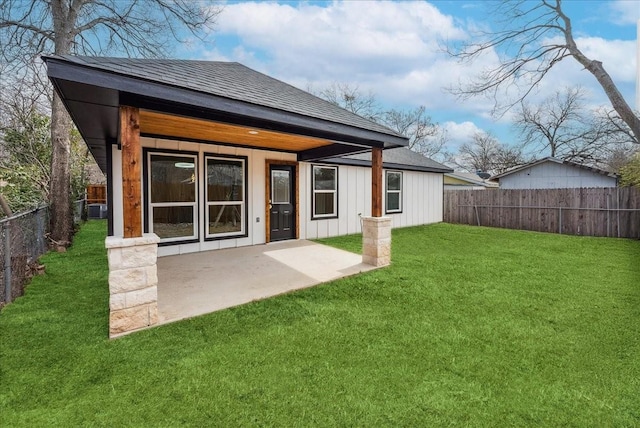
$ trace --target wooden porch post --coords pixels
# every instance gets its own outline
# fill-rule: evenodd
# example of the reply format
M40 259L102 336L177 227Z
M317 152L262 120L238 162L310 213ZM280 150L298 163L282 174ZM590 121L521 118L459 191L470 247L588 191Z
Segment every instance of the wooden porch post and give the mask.
M142 156L140 142L139 108L127 106L120 106L120 140L122 151L123 208L123 216L124 238L129 238L142 237L142 218L141 172Z
M110 312L109 321L109 334L112 338L154 325L158 323L157 292L158 279L157 272L157 250L159 237L153 233L142 235L142 210L141 179L142 152L140 141L140 117L138 108L127 106L119 106L119 139L122 159L123 237L115 236L108 236L105 241L109 267Z
M382 148L372 148L372 217L382 217L382 193L383 187L382 152Z

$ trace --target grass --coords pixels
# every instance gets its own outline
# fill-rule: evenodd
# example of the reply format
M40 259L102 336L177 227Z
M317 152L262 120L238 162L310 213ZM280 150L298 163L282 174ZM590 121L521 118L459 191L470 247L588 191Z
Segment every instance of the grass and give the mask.
M107 339L108 297L103 221L85 224L68 253L52 253L43 257L47 274L34 279L24 296L0 312L0 426L578 426L639 426L640 420L640 241L577 237L441 224L393 231L393 266L309 289L145 331L111 341ZM360 236L326 239L329 244L358 252Z

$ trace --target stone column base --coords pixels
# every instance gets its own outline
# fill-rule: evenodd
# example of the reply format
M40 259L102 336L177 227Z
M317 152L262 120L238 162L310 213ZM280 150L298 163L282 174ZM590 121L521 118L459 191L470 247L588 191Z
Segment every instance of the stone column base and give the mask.
M158 320L157 305L157 245L160 238L154 234L145 234L141 237L135 238L107 237L105 243L108 252L109 272L110 307L109 336L115 337L157 324Z
M363 254L362 259L363 263L379 267L390 265L391 245L391 217L362 217L363 223Z

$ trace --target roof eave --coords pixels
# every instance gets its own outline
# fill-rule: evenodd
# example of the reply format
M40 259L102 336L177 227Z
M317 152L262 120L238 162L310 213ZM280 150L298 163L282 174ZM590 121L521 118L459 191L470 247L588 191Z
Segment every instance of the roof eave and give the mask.
M450 169L433 167L387 162L383 162L383 168L408 171L428 172L435 173L447 173L454 170ZM323 163L350 166L354 166L371 167L371 161L362 159L334 158L323 159Z
M47 65L49 77L65 102L67 109L72 112L57 80L98 87L117 92L120 104L171 112L179 110L181 114L208 119L224 118L225 122L240 124L246 124L249 119L253 125L276 131L289 132L332 140L337 142L370 147L390 148L408 146L408 138L360 128L263 106L203 93L183 88L167 85L71 62L63 58L42 56ZM311 153L302 156L317 157L317 154ZM105 139L118 137L109 134Z

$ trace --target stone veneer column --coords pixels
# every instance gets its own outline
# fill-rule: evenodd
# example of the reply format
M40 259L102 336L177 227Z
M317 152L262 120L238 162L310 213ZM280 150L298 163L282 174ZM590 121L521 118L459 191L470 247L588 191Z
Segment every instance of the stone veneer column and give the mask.
M154 234L143 234L143 237L127 238L110 236L106 238L105 244L108 254L109 271L110 307L109 332L110 337L121 335L143 328L157 324L158 320L157 305L157 245L160 239Z
M379 267L390 265L391 245L391 217L362 217L363 223L363 255L362 259L363 263Z

